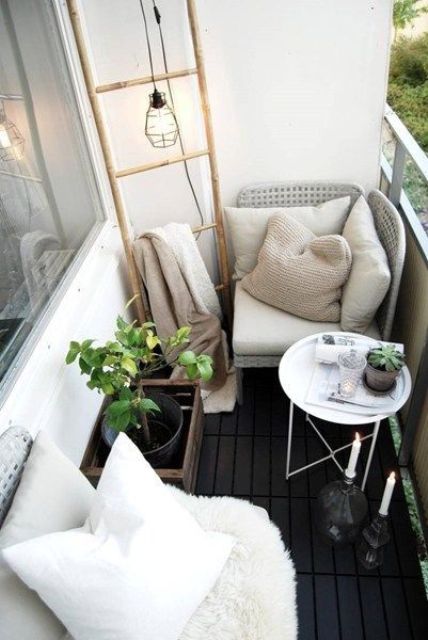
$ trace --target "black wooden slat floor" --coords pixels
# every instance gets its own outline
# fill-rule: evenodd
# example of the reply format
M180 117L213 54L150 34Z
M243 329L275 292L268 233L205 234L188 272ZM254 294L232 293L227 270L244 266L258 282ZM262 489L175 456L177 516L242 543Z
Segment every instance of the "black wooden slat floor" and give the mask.
M285 459L288 412L288 402L280 387L275 369L246 370L244 381L244 404L231 414L206 416L196 493L207 495L229 495L249 500L267 509L272 519L281 530L286 545L290 547L298 576L299 640L428 640L428 606L416 552L416 545L401 484L397 482L391 509L391 541L386 549L383 567L374 571L364 570L357 562L354 547L335 551L321 542L314 527L314 508L317 494L324 484L338 477L337 467L330 461L291 478L287 483L285 479ZM390 470L398 470L393 444L387 422L381 429L366 491L371 513L376 513L382 494L385 480ZM292 466L299 466L320 456L323 452L322 445L305 423L304 414L296 409L292 456ZM352 440L355 429L324 423L321 428L328 441L340 445ZM364 462L369 445L365 443L361 456ZM346 462L349 451L342 454L342 466ZM362 478L362 466L358 474Z

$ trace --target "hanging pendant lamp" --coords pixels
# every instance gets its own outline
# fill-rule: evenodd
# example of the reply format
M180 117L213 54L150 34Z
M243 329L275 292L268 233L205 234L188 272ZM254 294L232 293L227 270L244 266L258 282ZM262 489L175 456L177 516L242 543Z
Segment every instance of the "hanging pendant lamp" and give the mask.
M159 92L155 87L153 92L150 96L150 104L146 116L145 133L152 146L158 148L163 148L172 146L176 143L178 135L178 124L173 110L168 104L164 92Z
M4 161L21 160L23 156L24 148L24 139L15 124L7 118L3 104L0 102L0 160Z
M150 101L146 116L145 133L152 146L156 148L164 148L172 146L176 143L179 133L179 129L176 117L173 109L168 103L164 92L159 92L156 87L153 62L152 50L143 0L140 0L140 5L143 18L146 42L149 60L151 76L153 85L153 92L149 97ZM156 19L157 15L155 11Z

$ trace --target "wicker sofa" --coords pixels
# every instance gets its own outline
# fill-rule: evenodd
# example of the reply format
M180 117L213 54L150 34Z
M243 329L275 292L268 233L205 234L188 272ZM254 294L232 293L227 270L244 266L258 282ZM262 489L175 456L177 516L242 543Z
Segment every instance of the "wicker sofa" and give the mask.
M234 363L237 371L238 383L238 400L242 400L242 379L243 369L249 367L276 367L285 351L294 343L302 338L319 332L340 330L339 323L314 322L297 317L259 301L246 292L238 281L235 286L234 309L233 340ZM377 232L388 258L391 275L391 284L388 292L377 313L375 320L367 332L369 336L386 340L390 337L405 256L405 234L403 224L397 210L380 191L374 190L368 195L367 200L373 214ZM350 210L364 190L356 184L313 183L289 183L278 182L251 185L241 190L238 196L237 207L259 208L318 205L329 200L350 195L351 200Z

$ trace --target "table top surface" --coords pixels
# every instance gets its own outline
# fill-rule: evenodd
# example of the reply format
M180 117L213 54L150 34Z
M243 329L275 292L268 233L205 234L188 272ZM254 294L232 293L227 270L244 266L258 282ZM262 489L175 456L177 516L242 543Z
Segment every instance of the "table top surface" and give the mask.
M315 349L317 338L324 333L309 336L297 342L287 350L281 360L279 367L279 377L282 388L291 401L308 414L335 423L353 425L373 423L395 414L405 403L410 395L411 387L411 377L407 367L403 367L401 372L403 388L400 398L395 401L391 400L391 406L387 413L372 415L357 414L358 409L351 413L307 403L306 398L311 381L315 362ZM361 339L361 335L347 332L328 332L332 335L337 336L345 335ZM378 341L373 339L373 344L377 345Z

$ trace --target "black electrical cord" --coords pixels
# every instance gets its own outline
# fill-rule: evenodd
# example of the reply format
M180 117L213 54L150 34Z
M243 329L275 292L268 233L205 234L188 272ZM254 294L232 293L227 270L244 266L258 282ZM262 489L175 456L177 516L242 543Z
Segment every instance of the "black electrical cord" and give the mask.
M165 73L169 73L166 50L161 21L161 15L157 6L155 0L152 0L155 18L158 25L164 69ZM201 206L192 181L187 160L183 162L186 177L197 209L201 224L204 225L205 221ZM143 0L140 0L140 4L144 21L145 30L151 73L154 87L156 88L154 77L154 73L152 52ZM172 108L175 115L175 104L171 84L169 79L166 79L167 85L168 93ZM185 149L181 133L181 129L178 125L178 138L181 151L184 156L185 154ZM197 233L196 239L198 239L201 233Z
M147 20L146 15L144 8L143 0L139 0L143 18L146 40L147 47L149 59L150 69L154 90L156 91L156 86L154 74L154 69L152 52L150 39L149 36Z

